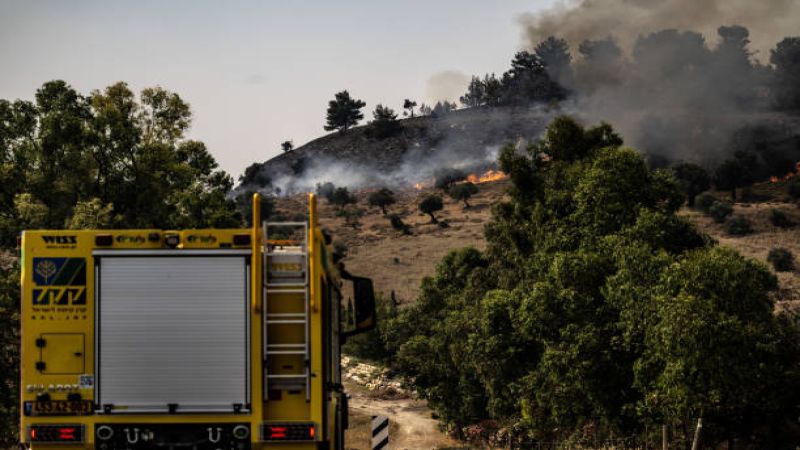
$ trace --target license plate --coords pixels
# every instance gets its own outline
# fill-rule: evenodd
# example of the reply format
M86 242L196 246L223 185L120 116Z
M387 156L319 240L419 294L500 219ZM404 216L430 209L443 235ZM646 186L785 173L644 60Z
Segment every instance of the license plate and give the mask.
M93 414L93 401L57 401L37 401L32 403L32 415L37 416L70 415L78 415Z

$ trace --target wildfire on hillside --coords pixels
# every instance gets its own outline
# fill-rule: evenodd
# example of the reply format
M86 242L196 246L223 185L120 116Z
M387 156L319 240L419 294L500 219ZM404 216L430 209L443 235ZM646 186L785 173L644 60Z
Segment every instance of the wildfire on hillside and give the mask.
M489 169L482 174L472 173L468 174L465 179L456 183L466 183L481 184L491 182L500 181L508 178L508 175L501 171ZM431 179L415 183L413 187L417 190L421 190L429 188L435 185L437 179L433 178Z
M478 184L490 182L503 180L508 177L504 172L490 169L484 173L479 176L479 175L472 173L467 176L466 181L474 184Z
M792 172L790 172L785 175L781 177L777 176L770 176L770 183L776 183L780 181L786 181L791 179L796 176L800 175L800 161L798 161L795 166L795 170Z

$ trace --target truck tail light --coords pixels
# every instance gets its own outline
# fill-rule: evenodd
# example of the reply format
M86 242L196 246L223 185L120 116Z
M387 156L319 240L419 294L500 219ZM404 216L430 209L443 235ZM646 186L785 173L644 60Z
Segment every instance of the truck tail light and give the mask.
M84 427L81 425L33 425L29 427L29 434L30 442L34 443L80 443L84 442Z
M262 441L266 442L285 441L314 441L316 436L315 424L311 423L273 423L262 425Z

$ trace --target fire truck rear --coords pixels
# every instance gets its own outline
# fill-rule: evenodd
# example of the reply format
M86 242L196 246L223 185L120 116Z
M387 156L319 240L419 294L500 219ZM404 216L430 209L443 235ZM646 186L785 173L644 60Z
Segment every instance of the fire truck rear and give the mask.
M375 323L373 288L370 279L351 276L333 261L329 238L318 228L314 195L309 195L309 221L259 224L261 200L253 198L254 227L246 229L25 231L22 238L22 314L21 444L35 449L58 448L136 449L177 448L208 449L341 449L347 421L347 401L339 378L340 346L346 336L370 329ZM349 301L354 315L346 319L340 313Z

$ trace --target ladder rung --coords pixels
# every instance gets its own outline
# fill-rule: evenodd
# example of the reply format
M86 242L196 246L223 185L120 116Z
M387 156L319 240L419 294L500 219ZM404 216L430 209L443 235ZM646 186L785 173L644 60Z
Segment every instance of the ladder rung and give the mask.
M308 254L305 252L268 252L267 251L266 256L270 257L271 256L305 256Z
M304 348L305 344L303 343L301 344L268 344L268 347L281 348L299 347Z
M279 226L303 226L307 225L307 222L267 222L263 223L268 227Z
M305 313L268 313L267 316L268 319L275 318L303 318L307 317Z
M267 351L267 355L303 355L306 353L305 350L281 350L277 351Z
M307 378L307 374L293 374L289 375L281 374L279 375L268 375L268 378L279 379L298 379L302 378L303 379Z
M267 320L267 324L305 324L307 320Z
M297 281L291 280L293 281L283 282L284 283L269 282L265 285L269 288L272 287L282 288L280 287L306 287L306 284L304 280L298 281Z
M271 289L267 288L267 293L280 294L300 293L304 293L307 291L304 289Z

